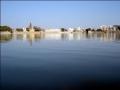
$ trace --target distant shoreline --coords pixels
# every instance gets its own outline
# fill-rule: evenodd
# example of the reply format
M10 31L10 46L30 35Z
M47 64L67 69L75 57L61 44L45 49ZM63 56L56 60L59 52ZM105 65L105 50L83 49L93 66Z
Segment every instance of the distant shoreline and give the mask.
M3 31L1 32L0 30L0 34L41 34L45 33L50 34L56 34L69 33L97 33L97 32L101 33L99 32L104 33L120 33L120 31L106 31L108 32L101 31L91 31L85 32L87 31L81 32L83 31L75 32L71 32L67 31L65 32L59 31L61 32L56 31L55 33L55 31L51 32L45 32L41 31L37 32L18 32L16 31L12 33L7 31Z
M23 33L28 34L34 34L49 33L88 33L101 32L105 33L110 32L120 32L120 25L116 25L110 26L103 25L96 29L94 28L83 28L79 27L75 28L66 28L68 29L64 28L60 28L46 29L36 26L32 26L31 22L28 27L22 28L18 28L14 29L8 26L0 26L0 33L5 34L10 34L8 33L17 34L25 34Z

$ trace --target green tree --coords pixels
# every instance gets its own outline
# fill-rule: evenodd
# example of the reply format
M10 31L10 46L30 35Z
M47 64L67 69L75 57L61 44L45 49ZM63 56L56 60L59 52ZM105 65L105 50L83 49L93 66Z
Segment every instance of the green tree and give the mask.
M2 32L7 31L12 33L13 32L11 27L7 26L0 26L0 30L1 32L4 31Z
M23 29L21 28L17 28L16 31L21 32L23 32Z
M68 30L64 28L61 28L61 32L64 32Z
M35 26L33 27L35 31L44 31L44 29L40 27Z

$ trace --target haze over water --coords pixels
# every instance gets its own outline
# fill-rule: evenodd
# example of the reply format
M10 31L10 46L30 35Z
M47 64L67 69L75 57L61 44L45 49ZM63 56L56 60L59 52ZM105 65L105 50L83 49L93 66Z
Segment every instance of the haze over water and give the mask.
M0 40L1 48L1 81L2 89L5 90L86 90L107 89L105 90L112 88L119 88L120 82L120 33L101 33L97 32L99 33L77 33L49 34L17 34L13 35L11 34L7 34L1 35L1 42Z

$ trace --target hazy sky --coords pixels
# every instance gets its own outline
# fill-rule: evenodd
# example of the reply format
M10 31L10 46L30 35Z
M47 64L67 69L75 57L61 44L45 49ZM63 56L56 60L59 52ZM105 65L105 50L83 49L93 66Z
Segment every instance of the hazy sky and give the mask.
M53 28L66 27L64 28L71 27L79 27L77 26L86 27L95 27L97 26L106 24L107 25L120 24L120 1L2 1L1 6L1 24L4 25L8 25L15 28L18 27L24 27L28 26L29 22L32 22L33 25L40 26L46 28Z

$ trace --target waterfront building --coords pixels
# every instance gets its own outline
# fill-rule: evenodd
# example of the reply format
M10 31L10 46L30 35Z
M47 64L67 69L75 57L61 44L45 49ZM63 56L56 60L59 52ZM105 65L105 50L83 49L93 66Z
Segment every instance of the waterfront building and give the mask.
M74 33L74 28L68 28L68 32L72 33L73 31Z
M26 28L23 27L23 32L26 32L27 31Z
M46 29L45 32L50 33L60 33L61 31L61 29Z
M107 26L106 25L102 25L101 27L100 25L100 29L104 31L105 30L107 30Z
M76 30L81 31L81 28L79 27L77 27Z

